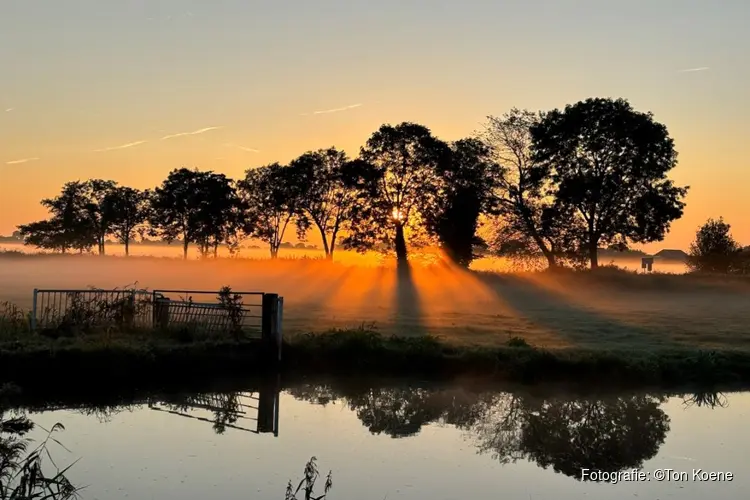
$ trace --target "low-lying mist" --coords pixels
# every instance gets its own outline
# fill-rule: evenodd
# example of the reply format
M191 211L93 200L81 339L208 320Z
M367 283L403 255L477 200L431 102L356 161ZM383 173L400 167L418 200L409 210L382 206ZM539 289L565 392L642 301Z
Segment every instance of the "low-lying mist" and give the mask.
M471 273L449 264L435 255L416 255L407 273L399 273L393 263L375 256L338 252L334 264L319 258L321 253L308 250L290 250L275 262L264 257L264 251L244 251L243 258L191 260L161 257L102 257L87 255L31 255L0 258L0 301L9 301L29 310L34 289L138 288L218 291L225 284L239 292L275 292L285 297L284 334L343 328L369 327L387 334L434 334L454 341L492 345L517 335L536 345L551 347L585 346L604 341L615 347L637 343L667 345L694 341L699 337L705 344L725 343L728 334L741 343L750 340L747 327L750 287L743 283L700 280L696 277L660 274L646 276L610 269L600 273L496 273L481 270L502 268L502 262L482 258ZM162 247L159 251L179 255L178 247ZM134 253L154 248L133 247Z

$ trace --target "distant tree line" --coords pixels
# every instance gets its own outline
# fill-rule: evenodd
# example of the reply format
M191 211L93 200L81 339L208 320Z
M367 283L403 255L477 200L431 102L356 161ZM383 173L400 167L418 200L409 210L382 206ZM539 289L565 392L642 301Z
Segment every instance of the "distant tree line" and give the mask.
M142 191L101 179L68 182L57 197L41 201L50 212L50 218L18 227L25 244L63 252L96 250L104 255L106 237L113 236L126 247L138 236L158 236L167 241L181 240L185 258L192 244L204 255L215 255L220 244L235 250L244 237L265 241L273 259L293 226L302 241L312 231L319 233L326 256L332 260L336 248L394 251L399 262L406 262L410 248L437 243L454 263L467 267L474 258L477 245L490 245L499 255L543 257L550 267L586 264L598 267L597 250L601 247L624 249L630 244L661 241L673 221L682 216L687 187L677 187L667 176L677 163L677 153L665 126L655 121L650 113L637 112L625 99L592 98L559 109L538 113L515 109L500 117L490 116L483 130L468 138L448 143L434 136L429 128L415 123L385 124L372 134L354 159L334 147L304 153L286 165L275 163L247 170L243 179L233 180L219 173L182 168L172 171L158 188ZM480 238L479 227L485 221L493 236Z

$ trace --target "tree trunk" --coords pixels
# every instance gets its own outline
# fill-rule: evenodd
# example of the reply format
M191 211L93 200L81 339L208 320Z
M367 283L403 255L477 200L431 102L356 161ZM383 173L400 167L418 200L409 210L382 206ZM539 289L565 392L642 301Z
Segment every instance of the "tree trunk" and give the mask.
M555 253L551 251L546 249L547 248L542 248L543 256L547 259L548 263L548 268L551 269L556 269L557 267L556 258Z
M129 238L126 237L124 241L125 251L125 255L126 257L129 256Z
M213 257L216 259L218 256L218 249L219 243L217 242L214 243L213 252Z
M331 237L329 249L329 253L328 257L330 261L333 261L334 251L335 249L338 230L338 222L334 227Z
M183 241L183 259L186 260L187 260L188 256L188 250L189 242L187 238L184 238Z
M403 225L401 222L396 222L396 228L395 247L397 258L397 262L402 265L408 261L408 257Z
M331 254L326 236L324 233L320 233L322 234L322 239L325 255L327 260L330 260L331 256Z
M277 259L278 257L278 247L274 246L276 245L271 244L270 247L271 260L272 259Z
M599 267L598 260L598 239L591 235L589 242L589 256L591 265L591 269L596 269Z

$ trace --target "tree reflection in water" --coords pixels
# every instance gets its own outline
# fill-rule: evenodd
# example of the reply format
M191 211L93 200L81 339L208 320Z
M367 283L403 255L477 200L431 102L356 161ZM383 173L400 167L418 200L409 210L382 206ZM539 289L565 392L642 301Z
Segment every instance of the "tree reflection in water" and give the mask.
M605 471L616 471L642 467L643 463L656 455L669 430L669 418L660 407L667 397L644 394L596 397L535 397L521 393L500 393L418 388L382 388L363 391L349 390L336 391L329 386L306 386L289 391L297 398L320 404L326 404L340 400L355 412L364 425L374 434L383 434L398 438L417 434L422 426L433 423L453 425L465 431L476 444L479 453L488 454L502 463L510 463L522 459L533 461L543 468L551 467L557 472L580 479L582 468Z

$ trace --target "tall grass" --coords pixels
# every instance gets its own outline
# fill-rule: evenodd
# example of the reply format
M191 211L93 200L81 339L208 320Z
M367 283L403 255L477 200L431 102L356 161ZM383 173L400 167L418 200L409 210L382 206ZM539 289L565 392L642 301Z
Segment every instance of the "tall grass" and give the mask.
M0 390L0 500L69 500L78 497L80 489L72 484L65 475L76 462L60 470L49 452L49 444L55 443L64 448L60 442L53 437L54 433L64 430L63 424L57 423L47 433L46 437L36 447L31 448L32 441L25 437L36 425L24 415L12 414L6 415L4 401L11 389L4 385ZM55 471L48 475L50 469ZM51 466L47 465L47 460Z

